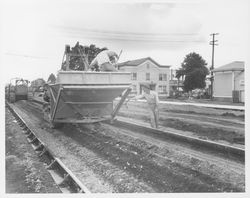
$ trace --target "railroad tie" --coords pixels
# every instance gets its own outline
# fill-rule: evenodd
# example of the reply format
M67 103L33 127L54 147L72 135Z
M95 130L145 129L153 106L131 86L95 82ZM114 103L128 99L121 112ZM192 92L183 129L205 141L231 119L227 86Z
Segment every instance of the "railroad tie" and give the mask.
M40 154L39 153L39 157L42 157L45 153L49 152L44 148Z
M65 173L62 181L58 183L58 186L63 187L65 187L67 182L70 177L71 176L67 173L66 175Z
M47 167L46 165L46 169L50 170L53 169L53 168L57 162L56 160L52 160L52 161Z
M36 150L34 151L39 151L43 150L44 147L43 144L39 143L39 145L34 148Z

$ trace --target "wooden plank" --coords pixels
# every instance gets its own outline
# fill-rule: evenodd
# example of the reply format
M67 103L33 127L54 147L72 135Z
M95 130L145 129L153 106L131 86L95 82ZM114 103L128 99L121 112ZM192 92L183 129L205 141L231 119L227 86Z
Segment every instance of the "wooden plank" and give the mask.
M54 121L55 115L58 105L61 93L61 92L63 88L61 87L60 86L56 100L56 103L55 103L52 115L52 121Z
M113 120L116 115L124 102L127 97L131 91L133 89L129 88L128 88L123 95L113 111L111 115L112 119Z
M53 101L55 104L56 100L54 94L52 90L53 89L49 87L49 91L51 96L52 96Z

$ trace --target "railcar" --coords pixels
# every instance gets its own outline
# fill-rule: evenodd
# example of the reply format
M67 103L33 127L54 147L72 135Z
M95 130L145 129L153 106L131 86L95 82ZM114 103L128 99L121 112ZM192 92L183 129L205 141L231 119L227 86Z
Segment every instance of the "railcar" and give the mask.
M55 84L48 84L44 85L45 91L44 97L45 103L43 107L44 117L50 124L51 128L56 128L61 127L63 123L92 123L107 120L113 121L122 104L131 91L130 85L131 73L127 72L105 72L89 71L85 70L81 71L77 71L66 69L58 72ZM118 97L120 98L118 104L114 107L113 100ZM66 53L66 58L75 55ZM70 68L67 65L66 68Z
M29 81L27 80L15 78L11 80L15 80L13 85L13 81L11 81L9 85L6 88L6 96L8 100L12 103L13 103L19 100L27 100L28 98L28 85Z

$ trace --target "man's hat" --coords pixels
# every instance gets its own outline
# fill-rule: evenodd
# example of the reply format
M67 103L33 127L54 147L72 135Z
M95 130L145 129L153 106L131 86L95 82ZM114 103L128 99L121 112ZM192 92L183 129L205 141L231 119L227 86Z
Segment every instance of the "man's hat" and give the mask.
M108 56L110 57L114 57L118 58L118 56L116 52L108 50L107 53Z
M146 88L149 89L150 89L150 85L147 83L141 83L141 86Z

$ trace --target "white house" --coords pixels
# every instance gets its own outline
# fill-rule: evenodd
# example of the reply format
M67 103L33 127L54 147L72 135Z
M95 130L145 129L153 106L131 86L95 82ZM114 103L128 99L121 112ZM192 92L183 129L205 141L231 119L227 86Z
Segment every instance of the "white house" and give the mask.
M214 74L213 93L214 99L225 101L242 102L244 102L244 92L245 88L244 83L244 67L245 65L243 61L235 61L217 68L213 70Z
M169 90L170 70L170 66L168 65L161 65L159 64L151 58L147 57L148 58L144 58L128 61L118 64L119 69L123 71L130 72L131 72L131 77L133 89L132 92L133 93L137 95L141 93L142 93L141 83L149 83L151 87L151 89L157 91L160 97L161 96L169 96Z

